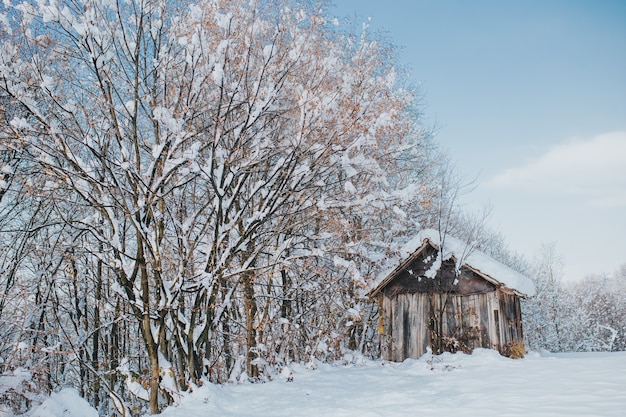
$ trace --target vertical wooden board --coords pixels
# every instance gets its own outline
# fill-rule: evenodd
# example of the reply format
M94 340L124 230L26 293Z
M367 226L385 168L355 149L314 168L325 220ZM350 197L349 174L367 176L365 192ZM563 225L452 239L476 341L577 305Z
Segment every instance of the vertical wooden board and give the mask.
M450 294L446 303L443 318L443 333L446 337L450 338L454 337L456 326L456 320L455 315L457 310L456 307L457 297L451 294Z
M423 355L431 344L428 323L429 325L429 316L428 295L424 293L420 293L418 298L419 306L420 324L419 337L420 353Z
M392 322L392 311L391 300L389 296L383 293L381 296L382 298L382 310L378 314L382 314L383 322L383 330L384 332L381 336L380 345L381 343L381 355L383 359L388 360L392 360L391 348L392 350L392 333L393 329L391 324Z
M410 304L411 298L411 294L405 293L403 296L402 324L403 330L403 338L402 342L403 348L403 359L409 358L411 354L410 347L412 330L410 326L411 305Z
M464 296L457 296L455 302L455 323L456 321L455 336L456 338L462 341L465 329L464 321L467 320L466 316L465 307Z
M477 348L482 347L481 341L480 320L480 295L472 294L470 297L472 318L471 319L471 332L473 343L473 348Z
M500 350L500 333L499 310L499 306L497 300L497 292L486 293L487 302L487 306L489 318L489 335L491 342L490 347L495 349Z
M494 315L495 327L494 325L495 333L495 339L497 339L497 347L496 347L498 351L502 352L502 341L500 321L500 310L498 310L500 309L494 310Z
M514 333L512 316L511 307L511 297L507 294L502 293L502 298L504 306L505 318L504 323L507 335L507 344L514 343Z
M422 311L423 323L422 323L424 330L422 335L423 339L422 343L423 349L424 354L427 348L431 346L432 341L431 340L429 324L430 321L429 298L428 294L421 294L420 299L421 299Z
M405 350L404 345L404 318L406 294L398 294L395 299L393 310L394 308L393 335L393 361L402 361L405 359L404 354Z
M384 294L382 296L382 312L379 312L379 314L382 314L383 320L383 328L384 334L390 336L392 330L390 325L392 312L391 309L391 301L388 295Z
M385 296L385 304L386 317L385 322L387 327L385 329L387 336L388 349L387 354L387 360L393 360L393 351L394 347L393 344L394 332L397 331L393 328L394 316L393 317L394 311L393 304L394 306L395 297Z
M478 329L480 326L480 307L482 299L482 295L480 294L474 294L470 297L472 297L473 309L473 327Z
M429 318L428 295L424 293L414 293L415 325L414 333L416 348L415 352L416 358L422 357L430 343L428 323Z
M414 330L412 327L412 316L413 294L408 294L407 292L404 302L404 312L403 319L404 337L403 341L404 351L403 358L408 358L413 357L413 338Z
M475 315L476 308L474 296L470 295L471 296L464 297L465 301L465 310L466 324L465 331L467 335L466 340L468 345L472 350L478 347L476 339L474 337L474 330L476 318Z
M448 294L448 299L446 303L443 318L443 333L446 337L450 338L454 337L456 328L456 319L457 303L458 297L452 294Z
M522 309L521 302L519 298L520 297L515 297L515 312L517 319L516 321L517 325L517 335L518 339L516 339L520 342L524 342L524 327L522 321Z
M480 327L481 323L480 318L480 304L482 298L480 294L474 294L470 296L470 301L471 309L470 307L471 325L470 332L472 344L472 349L482 347L481 335L481 331Z
M404 359L412 357L412 338L414 330L411 326L411 318L412 314L411 310L413 294L405 293L403 322L404 336L403 344L404 348Z
M399 327L398 318L400 314L398 310L400 301L398 294L392 298L392 303L391 307L392 313L392 321L391 326L392 330L391 345L392 345L391 352L391 357L393 361L397 360L398 355L397 353L399 344L398 337L402 329Z
M517 334L517 316L515 308L515 297L512 295L508 295L507 299L507 303L509 312L509 316L507 322L509 328L510 336L512 343L516 343L518 339Z
M417 345L418 324L418 294L409 294L408 305L408 332L409 336L407 342L408 342L407 351L407 357L413 358L417 358L419 353L419 349Z
M394 360L395 355L396 345L395 338L396 340L396 334L398 330L396 326L396 320L397 300L397 296L395 296L390 298L390 330L391 328L390 335L390 350L389 354L391 360Z
M377 299L378 322L378 333L381 335L385 334L384 325L384 317L383 298L383 294L380 294Z
M503 348L508 345L512 342L509 329L508 322L508 318L509 314L506 294L499 290L498 290L500 313L500 323L501 347Z
M455 324L454 335L457 339L462 340L463 336L465 315L464 308L463 296L456 296L455 299Z
M461 341L469 348L472 349L474 348L473 344L469 336L471 329L472 319L471 304L469 296L461 297L461 307L463 314L462 328L460 334Z
M406 293L399 295L398 312L398 326L399 330L398 341L398 352L397 361L403 361L406 357L406 348L405 344L407 328L406 327L407 294Z
M492 340L490 331L491 330L489 317L490 305L488 293L481 295L480 304L480 322L481 346L484 348L490 348L492 345Z
M502 346L506 346L510 341L507 323L507 319L508 315L507 308L506 295L500 291L499 292L500 318L501 324L501 330Z
M502 306L500 300L501 291L497 290L493 295L492 300L492 309L494 313L494 330L495 334L494 336L497 340L497 348L502 354L506 338L504 335L505 330L503 324L504 321L503 316Z
M521 309L520 304L519 297L511 294L509 297L510 314L512 338L513 342L515 343L523 341L523 337L521 319Z
M444 298L440 301L438 309L439 311L443 310L443 314L441 319L442 321L442 333L444 337L447 335L447 315L446 317L447 309L447 302L448 302L446 297L449 297L449 294L448 296L444 296Z

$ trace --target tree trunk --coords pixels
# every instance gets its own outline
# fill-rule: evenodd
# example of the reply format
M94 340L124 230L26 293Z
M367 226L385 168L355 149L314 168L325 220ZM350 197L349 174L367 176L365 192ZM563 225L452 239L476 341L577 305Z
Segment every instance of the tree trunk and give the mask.
M158 400L159 386L159 371L158 350L158 346L154 339L151 329L151 320L149 314L144 314L142 322L142 331L147 350L150 366L149 402L150 414L159 414Z
M94 331L92 337L92 369L99 373L99 363L100 347L99 343L100 335L100 314L99 303L102 297L102 285L103 263L100 258L97 263L95 297L94 320ZM94 375L92 390L94 391L93 402L94 407L98 408L100 401L99 393L100 389L100 379L98 375ZM102 244L100 244L100 254L103 251Z
M258 366L253 363L258 357L257 346L255 322L257 314L257 308L256 299L254 291L254 278L251 273L245 273L242 280L244 295L244 309L246 318L246 331L247 353L247 373L250 378L257 378L259 374Z
M150 291L149 278L144 251L142 238L138 238L137 262L141 279L141 292L142 310L135 313L141 315L140 319L142 334L147 352L150 365L149 402L150 414L159 414L158 400L159 386L159 371L158 342L155 338L152 332L152 323L150 303ZM162 323L154 323L158 325Z

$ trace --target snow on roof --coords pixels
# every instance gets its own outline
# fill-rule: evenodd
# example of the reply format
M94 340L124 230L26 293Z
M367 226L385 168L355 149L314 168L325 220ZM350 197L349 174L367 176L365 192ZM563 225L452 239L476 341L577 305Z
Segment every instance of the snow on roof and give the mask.
M476 271L492 282L502 284L506 287L527 296L535 295L535 287L533 282L527 277L478 250L474 249L472 245L448 235L442 235L439 231L431 229L424 229L414 238L407 242L400 251L403 262L392 271L388 271L379 277L384 279L376 286L377 290L381 285L386 285L385 280L399 268L403 267L405 263L427 240L438 249L442 249L442 257L441 261L453 258L457 261L457 267L464 265ZM434 267L439 268L439 264Z

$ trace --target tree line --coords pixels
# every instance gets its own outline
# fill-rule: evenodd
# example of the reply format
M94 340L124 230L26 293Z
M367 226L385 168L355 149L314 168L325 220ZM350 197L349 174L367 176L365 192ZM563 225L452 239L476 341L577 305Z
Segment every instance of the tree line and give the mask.
M554 245L547 245L542 249L542 253L532 266L537 291L537 295L523 304L525 317L525 326L527 342L532 349L556 352L606 351L626 351L626 263L612 273L591 275L578 282L563 282L562 264Z

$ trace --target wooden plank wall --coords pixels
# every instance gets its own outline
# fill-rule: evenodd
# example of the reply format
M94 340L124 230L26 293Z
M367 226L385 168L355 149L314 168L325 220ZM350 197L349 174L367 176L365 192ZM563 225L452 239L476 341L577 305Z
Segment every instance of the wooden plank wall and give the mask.
M503 292L499 289L499 296L500 302L499 304L501 320L501 331L502 337L501 346L505 346L514 344L518 342L523 342L523 332L521 318L521 307L519 298L513 294Z
M443 319L443 330L445 335L456 338L471 350L480 347L497 349L501 351L503 346L512 341L522 340L519 299L515 296L496 291L486 293L466 295L449 294ZM431 302L436 312L439 306L439 296L432 297L427 293L403 293L390 295L382 293L382 313L381 355L385 360L402 361L407 358L418 358L423 355L430 343L429 323Z
M420 293L409 294L405 293L391 297L383 296L383 333L381 337L381 354L384 360L401 361L407 358L417 358L423 355L430 343L428 327L428 294Z

